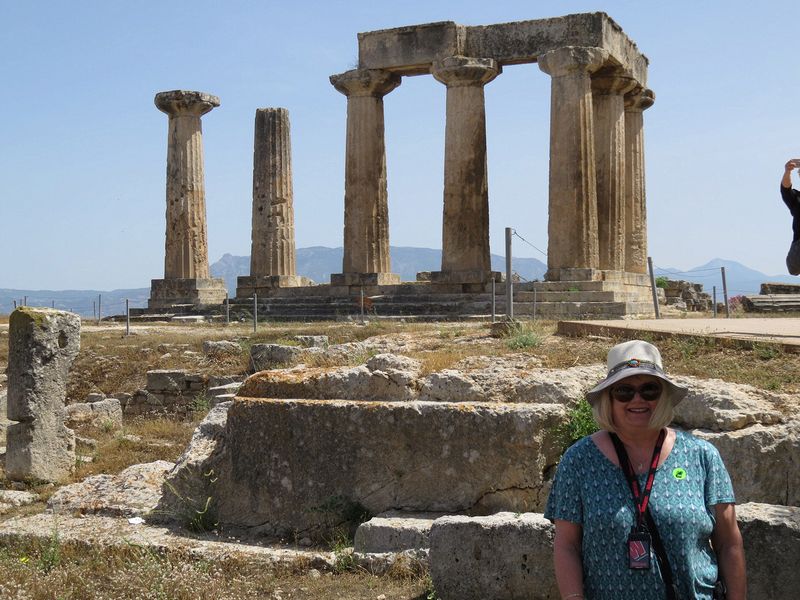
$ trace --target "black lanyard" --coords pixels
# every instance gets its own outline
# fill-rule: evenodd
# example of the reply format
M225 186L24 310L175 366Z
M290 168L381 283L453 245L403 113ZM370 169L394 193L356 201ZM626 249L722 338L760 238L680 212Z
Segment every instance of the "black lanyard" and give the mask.
M626 476L632 495L637 514L637 528L644 529L645 518L656 471L660 458L661 451L666 435L666 430L662 429L659 434L654 449L647 478L645 483L644 490L640 490L639 484L624 445L615 433L609 433L616 450L620 464Z

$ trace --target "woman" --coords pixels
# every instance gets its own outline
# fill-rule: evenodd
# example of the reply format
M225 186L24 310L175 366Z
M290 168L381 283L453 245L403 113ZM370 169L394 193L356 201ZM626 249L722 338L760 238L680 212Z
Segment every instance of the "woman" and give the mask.
M608 376L586 395L601 430L569 447L559 464L544 516L555 523L554 559L557 582L563 600L651 600L668 598L712 600L718 578L726 585L728 600L744 600L746 592L743 544L736 520L731 480L716 449L707 442L667 427L673 417L673 406L683 399L688 391L672 382L664 373L659 349L648 343L636 340L614 346L608 354ZM675 587L664 584L671 579Z

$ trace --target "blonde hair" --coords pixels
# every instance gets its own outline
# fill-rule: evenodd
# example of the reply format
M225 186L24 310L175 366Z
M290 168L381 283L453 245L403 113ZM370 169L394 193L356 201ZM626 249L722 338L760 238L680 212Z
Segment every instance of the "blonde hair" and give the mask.
M668 384L662 380L662 393L657 403L654 411L649 422L649 428L654 429L660 429L670 424L674 417L674 411L667 386ZM596 401L592 407L593 418L599 427L608 431L617 433L613 422L612 401L608 388L602 391L600 398Z

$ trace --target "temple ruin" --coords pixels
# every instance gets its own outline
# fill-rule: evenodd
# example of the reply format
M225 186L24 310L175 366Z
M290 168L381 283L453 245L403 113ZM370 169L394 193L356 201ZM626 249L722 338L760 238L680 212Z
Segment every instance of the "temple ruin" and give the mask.
M329 77L332 85L346 97L347 111L342 272L331 274L329 284L314 285L296 274L291 163L288 110L259 108L255 117L251 273L239 278L234 305L250 302L255 294L266 307L262 314L278 318L324 318L354 313L353 299L360 294L374 296L381 305L381 314L447 316L489 313L490 294L503 275L490 269L489 204L484 87L502 75L504 65L535 64L551 81L547 273L544 281L516 286L514 313L558 317L652 313L650 282L647 277L647 251L643 112L654 103L654 94L647 86L648 60L605 12L475 27L440 22L358 34L358 68ZM404 282L391 270L383 99L402 83L402 77L430 75L445 86L446 114L441 268L437 271L417 274L417 282ZM184 302L195 307L223 302L222 281L209 278L208 272L200 117L220 104L218 98L199 92L173 91L156 95L156 105L171 117L167 177L167 232L164 280L153 280L150 309L161 309ZM537 299L538 309L527 306Z
M367 248L388 248L387 208L382 97L400 85L402 77L429 74L447 87L442 250L442 271L431 275L432 282L484 283L494 277L489 265L489 206L487 185L484 86L502 74L503 65L534 63L552 79L550 150L548 280L604 280L604 272L646 273L646 241L642 139L642 111L653 104L653 93L647 89L647 59L606 14L592 13L548 19L472 27L443 22L359 34L359 68L331 77L332 84L349 98L345 209L345 256L364 255L364 248L346 232L353 230L371 233ZM390 271L389 262L365 258L359 262L345 259L344 270L355 280L369 274L380 276ZM366 271L354 271L359 263Z

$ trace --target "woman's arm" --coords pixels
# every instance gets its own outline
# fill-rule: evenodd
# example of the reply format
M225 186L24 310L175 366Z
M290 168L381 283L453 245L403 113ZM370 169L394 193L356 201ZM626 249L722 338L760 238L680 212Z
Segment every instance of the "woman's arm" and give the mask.
M564 520L555 520L554 562L557 583L562 599L567 600L581 600L583 596L582 539L582 529L580 525Z
M746 579L744 550L742 538L736 519L735 504L729 503L715 504L715 514L716 522L711 538L712 544L716 553L721 577L727 588L727 600L746 600Z

